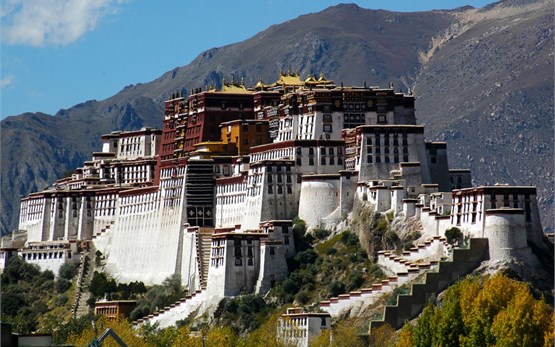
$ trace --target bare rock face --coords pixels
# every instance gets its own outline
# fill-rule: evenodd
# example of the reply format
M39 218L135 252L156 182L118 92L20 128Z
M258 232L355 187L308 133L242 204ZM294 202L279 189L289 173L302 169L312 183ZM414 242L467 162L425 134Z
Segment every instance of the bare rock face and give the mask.
M418 120L426 125L428 139L448 141L451 167L472 168L475 184L492 184L497 182L537 185L543 224L553 230L553 10L550 1L511 0L498 2L481 9L466 7L454 10L407 13L367 10L352 4L342 4L271 27L242 42L208 50L187 65L168 72L152 82L128 86L106 100L85 102L51 116L40 113L30 113L9 117L0 122L2 132L0 226L2 234L17 228L19 198L31 192L43 189L66 171L78 166L99 148L99 136L114 130L130 130L146 126L161 127L164 98L177 91L184 92L210 84L221 85L223 79L244 77L247 85L254 85L259 79L269 83L277 79L280 71L297 71L303 76L325 74L327 78L350 85L386 85L391 81L399 89L414 87Z

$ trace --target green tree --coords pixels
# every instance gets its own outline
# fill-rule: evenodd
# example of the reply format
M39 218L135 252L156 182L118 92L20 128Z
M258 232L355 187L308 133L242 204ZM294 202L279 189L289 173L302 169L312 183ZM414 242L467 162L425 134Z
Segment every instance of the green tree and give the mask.
M452 245L458 242L462 242L463 238L463 234L461 230L459 228L455 227L451 227L445 231L445 236L447 240L448 243Z

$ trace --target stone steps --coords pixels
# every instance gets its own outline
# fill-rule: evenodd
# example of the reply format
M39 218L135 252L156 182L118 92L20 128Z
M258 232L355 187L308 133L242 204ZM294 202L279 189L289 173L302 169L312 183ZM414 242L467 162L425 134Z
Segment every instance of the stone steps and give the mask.
M111 222L104 227L106 228L101 229L100 232L97 233L92 236L92 238L93 240L99 237L104 235L105 234L109 231L111 226L114 225L115 221L109 221Z
M152 325L158 323L160 328L165 328L172 325L175 325L177 321L185 319L192 313L196 311L204 302L205 298L205 290L199 289L193 293L182 298L174 303L147 316L132 322L133 326L140 326L147 323Z
M86 301L90 298L90 294L88 287L92 279L94 271L94 259L92 258L94 254L94 246L90 241L88 244L89 250L84 250L81 255L80 264L77 281L76 282L76 291L74 299L74 303L72 306L72 315L74 319L85 315L90 311Z
M396 305L388 305L384 307L384 312L383 319L371 321L370 325L370 329L376 328L386 324L390 325L395 329L400 329L405 322L415 318L423 309L431 297L436 296L461 277L471 272L480 265L481 261L487 257L488 247L488 239L470 239L470 247L467 249L453 249L453 253L452 260L447 260L440 261L436 272L426 272L424 283L412 284L410 294L402 294L398 296Z
M206 288L211 255L211 246L213 231L213 229L203 229L198 230L196 234L197 242L197 259L199 266L200 284L201 288Z

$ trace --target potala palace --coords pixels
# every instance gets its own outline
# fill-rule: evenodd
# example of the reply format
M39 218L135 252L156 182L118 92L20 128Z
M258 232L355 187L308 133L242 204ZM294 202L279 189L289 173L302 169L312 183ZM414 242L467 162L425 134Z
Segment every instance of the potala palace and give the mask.
M422 237L411 251L396 256L384 251L374 255L391 277L374 287L348 293L321 303L320 308L333 316L345 309L367 305L375 294L411 279L415 274L437 267L441 258L450 255L453 262L466 258L443 241L445 230L457 226L469 240L470 248L485 250L478 261L520 258L535 262L532 247L545 247L534 187L501 185L473 187L470 169L449 169L446 142L426 142L423 126L416 123L413 93L394 92L393 86L386 87L337 85L323 76L302 78L296 73L282 73L276 82L247 88L242 82L224 82L221 88L209 87L193 89L188 97L177 93L166 100L162 130L149 128L132 131L115 131L102 137L102 148L70 176L60 179L45 190L31 194L21 200L19 229L3 242L0 255L2 269L13 254L56 273L64 262L83 262L87 253L100 251L105 260L105 270L119 282L142 281L146 284L159 284L170 275L179 274L190 294L181 301L144 319L166 326L217 303L224 297L250 293L264 293L288 275L286 260L296 254L291 221L297 217L305 221L309 231L315 228L337 230L348 225L356 206L364 205L382 213L392 213L395 218L419 223ZM320 317L318 313L302 313L297 310L290 313L302 317ZM453 281L439 270L438 283Z

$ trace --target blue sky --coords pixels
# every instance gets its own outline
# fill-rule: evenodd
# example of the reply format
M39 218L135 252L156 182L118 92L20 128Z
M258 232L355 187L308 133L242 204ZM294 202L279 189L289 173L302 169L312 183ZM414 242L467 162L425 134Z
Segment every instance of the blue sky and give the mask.
M236 1L222 0L203 1L163 0L154 1L138 0L2 0L0 7L1 45L0 102L1 106L0 119L25 112L40 112L54 114L59 110L92 99L102 100L116 93L126 85L148 82L176 67L185 65L206 49L242 41L272 25L286 21L307 13L318 12L342 1L282 0ZM352 1L364 8L409 12L451 8L467 5L481 7L493 1L469 0L465 1L445 0L399 0L365 1Z

